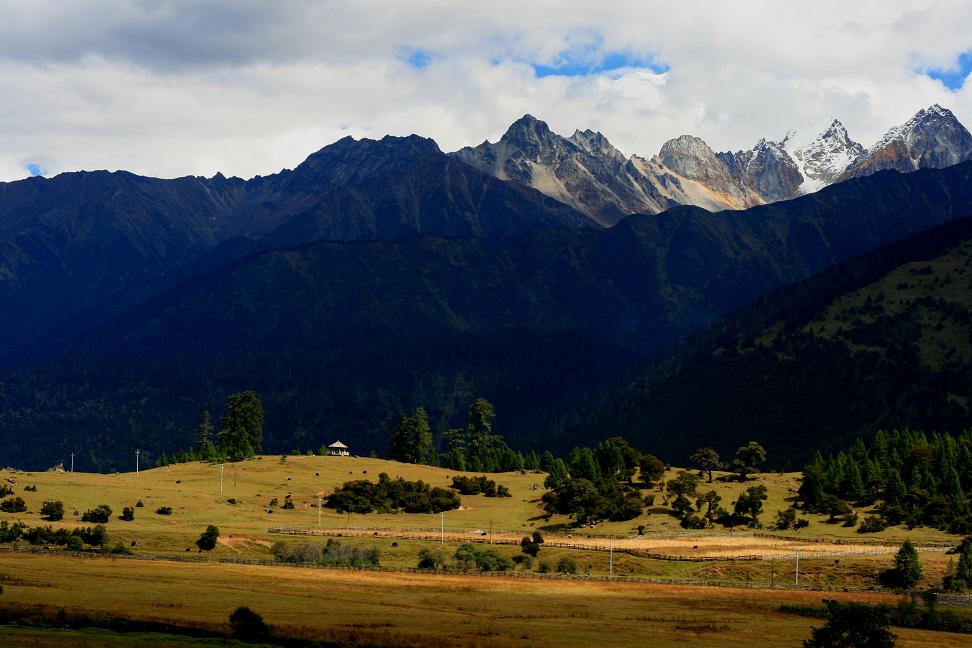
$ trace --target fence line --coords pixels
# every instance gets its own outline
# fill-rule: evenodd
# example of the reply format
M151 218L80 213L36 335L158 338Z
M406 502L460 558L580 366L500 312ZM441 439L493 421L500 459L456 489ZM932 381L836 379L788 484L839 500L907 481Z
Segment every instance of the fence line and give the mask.
M413 540L439 543L443 539L451 542L465 542L504 545L519 545L519 539L485 535L478 530L461 532L449 529L443 534L441 529L338 526L318 527L272 527L267 530L272 534L299 536L344 537L345 533L371 533L371 537L399 540ZM681 562L698 562L774 560L793 555L796 550L769 548L765 553L712 556L697 556L682 554L669 554L629 547L613 547L614 552L650 559ZM841 549L821 551L799 551L801 558L813 559L822 558L847 558L889 554L895 551L894 546L869 543L834 543L841 545ZM554 540L545 540L545 547L604 552L612 549L604 546L571 543ZM759 537L787 542L804 542L799 538L790 538L748 532L748 537ZM919 551L944 551L947 547L936 545L918 546ZM705 537L711 534L688 533L671 536L676 537ZM503 533L523 535L525 531ZM629 539L644 539L646 536L635 536ZM370 537L364 535L350 537ZM581 536L592 540L591 536ZM738 537L747 535L733 534Z
M215 561L199 556L162 556L146 554L117 554L98 552L87 552L53 551L46 547L15 547L0 547L0 553L22 553L52 556L61 555L84 559L130 560L153 562L170 562L195 564L228 564L330 570L357 572L392 573L455 576L473 576L485 578L499 578L631 583L636 584L681 585L745 589L767 589L791 591L809 591L822 592L833 591L890 594L900 594L899 591L878 587L861 587L845 586L830 588L809 584L797 585L790 583L760 583L749 581L726 581L711 579L654 578L637 576L614 576L574 574L556 574L533 572L484 571L454 568L437 570L403 567L340 565L330 565L314 563L291 563L269 560L223 557ZM948 605L972 605L972 595L950 594L937 594L936 602Z

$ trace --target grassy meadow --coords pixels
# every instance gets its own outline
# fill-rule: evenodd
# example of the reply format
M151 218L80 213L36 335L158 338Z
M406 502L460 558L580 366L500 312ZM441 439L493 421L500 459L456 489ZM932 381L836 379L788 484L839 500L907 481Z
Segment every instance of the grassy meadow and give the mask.
M204 629L225 630L228 614L239 605L248 605L262 615L278 634L379 646L547 646L634 645L763 646L798 645L820 621L779 612L779 604L816 605L823 596L818 592L708 588L578 580L525 580L479 576L395 574L217 564L187 564L50 556L0 555L0 571L5 581L2 605L64 607L75 611L185 624ZM901 646L955 647L967 645L968 636L894 628ZM5 646L42 645L55 631L0 628ZM832 593L825 597L895 604L896 598L885 595ZM120 635L117 642L91 645L141 645L139 637ZM61 636L84 638L81 632Z

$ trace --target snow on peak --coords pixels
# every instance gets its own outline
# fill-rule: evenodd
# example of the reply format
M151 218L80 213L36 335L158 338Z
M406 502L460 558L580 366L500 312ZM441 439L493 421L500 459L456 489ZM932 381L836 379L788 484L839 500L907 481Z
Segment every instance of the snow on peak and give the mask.
M804 180L799 193L808 193L816 191L830 184L837 178L859 157L865 152L865 148L850 138L846 129L838 119L832 118L808 128L802 128L789 131L780 144L794 161Z

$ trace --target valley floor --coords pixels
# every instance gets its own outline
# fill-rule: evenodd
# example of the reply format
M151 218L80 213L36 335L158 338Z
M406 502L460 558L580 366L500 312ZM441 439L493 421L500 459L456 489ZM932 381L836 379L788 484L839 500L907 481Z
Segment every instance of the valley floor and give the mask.
M638 645L759 646L798 645L820 621L780 612L780 604L819 605L820 592L678 586L575 580L541 580L480 576L352 572L212 563L194 564L13 554L0 554L0 570L4 585L0 609L41 607L77 613L181 624L203 630L226 631L229 612L244 604L261 614L277 634L321 641L380 646L545 646ZM55 636L74 645L223 645L214 641L72 631L63 635L48 629L0 628L3 646L55 646ZM899 646L955 647L968 645L968 636L895 628ZM898 600L890 595L827 593L826 598L895 604Z

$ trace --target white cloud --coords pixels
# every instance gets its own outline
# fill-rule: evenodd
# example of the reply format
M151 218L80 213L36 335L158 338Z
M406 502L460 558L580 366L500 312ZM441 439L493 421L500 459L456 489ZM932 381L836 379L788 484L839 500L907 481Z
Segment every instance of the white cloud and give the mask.
M651 155L668 138L687 132L704 137L716 149L749 147L760 137L780 138L787 129L837 115L864 145L923 106L939 101L972 126L972 83L954 93L922 73L922 69L952 67L959 54L972 49L972 7L968 2L935 0L786 3L762 1L673 3L607 0L565 10L559 1L467 3L426 0L408 2L155 2L137 0L78 3L0 1L0 180L25 177L27 164L38 163L50 173L75 169L118 168L167 177L185 174L265 174L298 164L308 153L345 135L422 134L435 138L445 151L499 137L512 120L529 111L567 135L575 128L600 130L625 152ZM566 50L594 59L605 52L624 51L670 65L664 76L632 68L583 77L536 77L530 63L551 64ZM431 63L419 70L406 63L414 51L430 52Z

